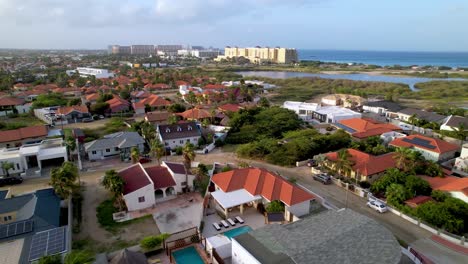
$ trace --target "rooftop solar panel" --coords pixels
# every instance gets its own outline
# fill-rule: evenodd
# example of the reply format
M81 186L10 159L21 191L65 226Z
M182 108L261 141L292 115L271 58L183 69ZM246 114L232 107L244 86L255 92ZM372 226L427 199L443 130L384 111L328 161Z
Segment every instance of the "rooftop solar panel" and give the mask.
M32 237L30 253L29 260L32 261L36 260L44 256L53 255L61 253L66 251L66 247L67 227L65 226L37 233Z
M33 220L27 220L23 221L20 221L9 224L4 225L0 225L0 239L6 238L30 232L33 230Z
M416 137L415 137L411 139L407 138L403 138L402 140L408 143L419 146L429 149L434 149L437 147L433 145L431 145L431 141L424 139Z
M339 123L335 123L334 125L346 131L346 132L353 133L357 131L349 127Z

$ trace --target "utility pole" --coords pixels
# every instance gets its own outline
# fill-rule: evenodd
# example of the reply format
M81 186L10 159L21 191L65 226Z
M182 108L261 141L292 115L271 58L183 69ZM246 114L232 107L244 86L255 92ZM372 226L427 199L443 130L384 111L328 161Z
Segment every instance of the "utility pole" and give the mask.
M346 183L346 197L345 204L345 208L348 208L347 204L348 206L348 195L349 189L348 191L349 187L349 183Z

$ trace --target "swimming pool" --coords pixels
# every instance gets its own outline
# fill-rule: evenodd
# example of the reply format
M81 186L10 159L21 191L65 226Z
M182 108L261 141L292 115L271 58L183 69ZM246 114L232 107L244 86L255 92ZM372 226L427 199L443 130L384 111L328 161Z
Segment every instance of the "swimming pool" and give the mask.
M252 231L252 228L249 226L244 226L236 228L235 228L231 230L224 232L223 234L230 239L233 237L240 235L247 232Z
M204 263L194 246L191 246L180 250L178 250L172 253L173 257L174 257L175 263L180 264L204 264Z

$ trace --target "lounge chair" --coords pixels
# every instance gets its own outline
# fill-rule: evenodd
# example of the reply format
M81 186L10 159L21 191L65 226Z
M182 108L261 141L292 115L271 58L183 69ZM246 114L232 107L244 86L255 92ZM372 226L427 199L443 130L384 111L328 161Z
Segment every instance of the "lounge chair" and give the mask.
M237 224L230 218L228 218L227 221L230 225L231 223L231 226L235 226Z
M219 223L213 223L214 228L218 231L222 230L221 229L221 227L217 224Z
M230 228L229 227L228 223L224 220L221 220L221 224L226 228Z
M243 225L244 221L240 216L236 216L235 218L241 225L242 223Z

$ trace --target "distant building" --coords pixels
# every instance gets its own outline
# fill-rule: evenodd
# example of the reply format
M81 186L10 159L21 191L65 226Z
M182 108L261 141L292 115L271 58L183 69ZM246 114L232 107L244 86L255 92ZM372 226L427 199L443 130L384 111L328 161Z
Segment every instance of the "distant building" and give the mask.
M306 121L312 119L312 116L315 110L316 112L320 107L320 105L316 103L309 103L290 101L285 101L283 104L283 108L285 108L293 111L302 119Z
M336 123L342 120L354 118L361 118L361 114L357 112L353 111L349 109L337 106L324 106L313 112L312 117L312 118L320 122L325 123Z
M454 165L454 169L457 170L464 171L462 172L468 173L468 143L465 143L462 147L461 153L460 156L456 158ZM468 196L468 191L467 194Z
M76 71L82 77L89 77L93 76L98 79L101 78L105 78L114 77L114 74L106 69L89 68L85 67L79 67L75 69L77 70L69 70L65 72L69 75L73 75Z
M446 120L441 126L440 129L443 130L451 131L455 131L461 127L464 127L464 130L467 131L468 129L468 118L459 116L450 115Z
M403 130L399 127L391 124L378 122L372 119L356 118L341 120L335 124L335 126L346 131L349 134L356 140L363 140L373 136L379 136L385 133L393 131L399 131Z
M220 54L219 50L192 50L191 52L191 56L201 58L210 58L208 59L216 58Z
M441 124L444 120L445 120L446 116L435 113L413 108L406 108L394 113L396 112L389 113L389 117L396 118L397 118L405 122L409 122L411 117L415 116L414 117L419 120L424 120L428 122L433 122Z
M403 108L398 104L394 102L388 101L374 101L372 102L368 102L363 105L363 110L378 114L380 115L389 117L387 113L390 112L397 112Z
M117 55L130 55L131 53L131 46L124 46L116 45L112 45L110 48L111 53Z
M96 140L86 143L84 147L90 161L91 160L97 160L104 159L108 157L120 155L121 160L126 160L130 159L131 148L136 147L140 153L144 151L144 146L145 140L136 132L119 132L111 134L105 136L101 139Z
M278 48L261 47L245 48L231 47L227 46L229 47L225 47L225 52L223 56L218 56L217 59L218 61L223 59L236 58L243 57L247 59L252 63L261 63L268 62L282 64L287 64L291 63L298 62L298 57L296 49L284 48L276 47Z
M185 123L176 124L168 125L158 125L157 130L158 136L160 141L165 145L166 149L174 150L178 147L183 147L186 143L190 143L194 145L194 146L198 146L198 142L201 137L201 133L199 125L195 122L189 122Z
M131 48L131 54L134 55L148 55L153 54L155 53L155 49L154 45L132 45Z
M157 45L155 48L158 53L159 54L169 56L175 56L178 54L178 50L182 50L184 46L180 45Z

